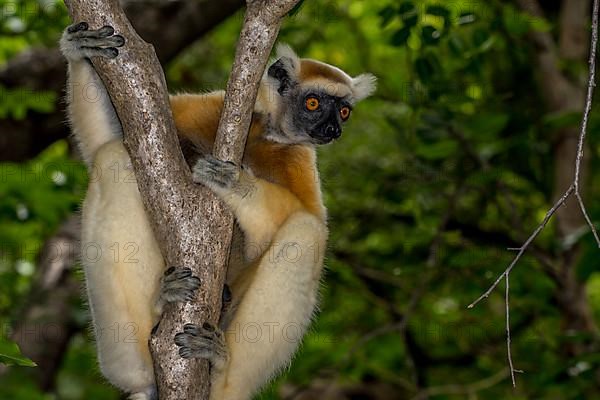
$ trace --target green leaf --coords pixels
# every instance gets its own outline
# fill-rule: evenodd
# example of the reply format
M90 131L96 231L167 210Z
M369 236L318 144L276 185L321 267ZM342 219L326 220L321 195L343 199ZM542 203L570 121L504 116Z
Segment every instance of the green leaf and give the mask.
M415 60L415 69L419 78L423 82L430 82L432 79L437 68L439 68L439 62L433 54L428 54L430 55L424 57L420 57Z
M551 113L546 115L541 119L547 129L551 131L557 130L570 127L575 127L579 125L581 120L581 113L574 111L568 111L564 112Z
M406 44L410 36L410 28L408 27L403 27L397 31L393 34L391 40L391 44L398 47L403 46Z
M453 55L458 57L463 56L465 49L465 45L463 40L457 35L451 35L448 41L448 46Z
M475 22L476 18L475 14L474 14L470 12L460 13L458 20L458 25L467 25L472 23Z
M436 160L443 159L447 158L451 156L457 151L458 147L457 142L450 140L445 140L430 144L422 144L417 147L415 151L417 155L429 160Z
M37 366L37 364L22 355L19 348L17 344L4 338L0 338L0 363L7 365L16 365L20 366L33 367Z
M441 33L434 27L430 25L427 25L422 28L421 32L421 36L422 40L425 45L434 45L438 43L440 39Z
M482 112L471 117L465 125L465 128L470 137L477 141L483 141L490 142L498 138L500 132L505 129L510 119L509 115L504 113L488 112Z
M537 17L530 17L529 22L531 29L536 32L547 32L551 31L552 27L552 26L545 18Z
M529 32L530 28L530 22L531 16L522 12L517 11L511 6L503 8L503 12L502 19L505 29L511 34L517 36L522 36Z
M405 27L412 27L416 25L418 21L418 12L416 8L412 2L405 2L400 5L398 12L403 22Z
M396 15L397 13L395 8L391 6L388 6L379 11L378 15L382 18L381 27L384 28L391 22Z
M444 27L447 28L450 26L450 11L446 8L442 6L438 5L432 5L427 8L426 13L430 15L441 17L444 19Z

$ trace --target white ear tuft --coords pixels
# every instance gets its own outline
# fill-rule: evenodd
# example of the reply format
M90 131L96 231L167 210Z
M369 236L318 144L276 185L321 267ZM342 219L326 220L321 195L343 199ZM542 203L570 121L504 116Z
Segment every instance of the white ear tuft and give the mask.
M276 60L283 58L288 58L291 62L291 67L298 73L300 66L300 62L299 58L294 51L290 46L284 43L278 43L276 50Z
M377 79L373 74L368 73L362 74L356 77L352 78L352 89L353 95L356 101L359 101L370 96L375 92Z

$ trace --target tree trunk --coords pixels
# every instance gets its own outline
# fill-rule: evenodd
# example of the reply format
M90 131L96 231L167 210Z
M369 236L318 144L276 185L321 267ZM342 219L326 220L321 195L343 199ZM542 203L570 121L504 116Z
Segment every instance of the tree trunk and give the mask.
M179 356L173 338L176 332L182 331L184 323L218 322L224 280L233 224L233 219L222 203L206 188L194 185L178 144L175 127L170 109L164 75L153 48L139 37L125 16L117 0L67 0L66 4L74 21L87 21L92 26L110 25L127 40L117 60L93 59L93 63L108 90L125 132L125 145L129 153L145 208L167 264L190 268L201 279L202 287L195 302L167 305L163 319L151 341L156 377L160 399L207 399L209 394L208 363L204 360L185 360ZM225 103L213 151L214 155L220 158L240 163L259 83L269 54L278 32L281 18L296 4L297 0L273 1L247 1L248 7L225 99Z

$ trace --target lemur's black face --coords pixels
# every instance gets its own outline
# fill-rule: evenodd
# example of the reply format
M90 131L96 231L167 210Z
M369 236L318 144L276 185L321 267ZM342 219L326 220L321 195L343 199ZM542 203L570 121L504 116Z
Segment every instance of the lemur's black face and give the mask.
M334 96L322 91L312 90L300 91L295 97L293 119L293 127L299 132L303 132L309 136L313 144L326 144L340 137L342 130L342 124L350 117L351 107L350 103L342 98Z
M353 106L348 99L333 95L336 86L334 82L327 86L330 90L309 85L305 85L292 79L284 64L283 60L280 59L271 66L268 72L270 76L276 78L278 82L277 93L281 96L282 114L279 136L272 136L273 139L287 143L309 143L319 145L329 143L341 136L343 123L349 118Z

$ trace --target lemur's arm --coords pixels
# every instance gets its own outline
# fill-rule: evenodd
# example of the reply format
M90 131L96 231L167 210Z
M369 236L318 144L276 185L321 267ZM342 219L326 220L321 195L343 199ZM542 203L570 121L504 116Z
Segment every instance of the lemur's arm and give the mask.
M69 121L84 161L90 167L97 151L102 145L112 140L122 137L122 129L114 108L102 81L92 66L89 57L96 57L115 58L118 54L117 47L123 46L124 40L122 36L114 35L114 29L108 25L98 30L88 30L88 24L83 22L67 28L60 42L60 47L63 54L68 61L68 70L67 93Z
M171 95L170 98L171 107L174 119L180 138L186 139L195 145L197 151L204 153L210 153L213 145L223 105L224 93L222 90L205 94L189 94Z
M251 172L241 169L232 163L220 161L210 156L207 156L198 160L193 169L193 178L195 182L206 185L222 198L234 213L237 221L244 233L247 253L258 246L264 249L270 244L274 236L289 216L295 212L303 209L301 202L288 189L254 176Z
M199 281L187 268L171 268L164 273L165 265L144 210L128 155L122 143L122 128L103 83L91 64L89 57L115 58L119 51L115 48L124 45L124 38L114 34L114 29L107 26L97 30L88 30L88 23L80 23L67 28L60 41L60 48L69 64L67 90L69 120L83 157L91 171L87 195L82 207L82 263L84 268L88 298L93 324L100 368L109 381L131 395L130 400L156 400L153 366L147 343L152 329L160 316L164 303L190 300L199 286Z

